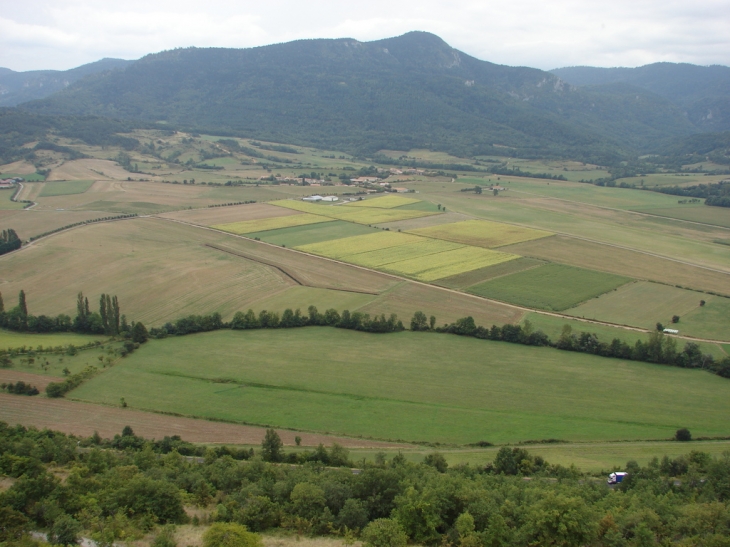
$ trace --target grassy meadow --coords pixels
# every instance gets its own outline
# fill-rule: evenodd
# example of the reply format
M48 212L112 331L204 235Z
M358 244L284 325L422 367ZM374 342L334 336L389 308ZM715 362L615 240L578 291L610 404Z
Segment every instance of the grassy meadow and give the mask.
M94 180L73 180L69 181L55 181L45 183L38 197L49 197L81 194L85 192L94 184Z
M153 341L71 393L76 400L115 405L122 396L134 408L295 429L396 440L465 444L485 440L499 443L551 438L575 441L667 439L680 427L689 427L695 436L730 435L725 417L730 409L730 383L706 372L630 362L538 348L434 334L404 332L386 336L327 328L305 328L293 330L223 331Z

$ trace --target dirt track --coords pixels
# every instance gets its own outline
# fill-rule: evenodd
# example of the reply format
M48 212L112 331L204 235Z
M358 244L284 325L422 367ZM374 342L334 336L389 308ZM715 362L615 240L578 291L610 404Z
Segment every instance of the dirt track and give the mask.
M242 444L255 445L260 444L265 434L265 428L216 422L150 413L127 409L97 405L62 399L49 399L44 396L25 396L0 393L0 420L12 425L20 424L29 427L45 428L82 436L91 436L95 430L106 439L120 433L126 425L130 425L136 434L148 438L161 439L165 436L179 435L183 440L196 443ZM281 430L277 430L284 444L288 446L295 446L295 436L300 435L303 446L331 445L334 441L348 448L387 448L408 447L408 445ZM8 371L14 380L23 380L41 388L41 382L28 378L21 378L19 373ZM25 373L26 377L35 376Z

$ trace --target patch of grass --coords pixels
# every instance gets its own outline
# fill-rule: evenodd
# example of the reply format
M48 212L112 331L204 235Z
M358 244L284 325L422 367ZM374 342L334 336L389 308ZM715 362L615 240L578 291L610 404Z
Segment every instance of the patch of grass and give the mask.
M326 223L305 225L266 231L249 233L248 236L253 238L257 237L263 241L292 248L317 243L372 233L380 230L358 224L331 219L327 219L332 221Z
M672 208L664 208L650 209L643 211L649 213L660 216L708 224L730 228L730 208L717 207L700 205L686 205Z
M36 172L36 173L21 174L15 173L0 173L0 178L4 179L7 178L22 178L26 181L31 182L41 182L45 180L44 176Z
M463 246L448 242L436 240L430 240L426 238L421 238L421 240L392 247L366 252L349 255L345 258L349 262L359 265L372 268L381 268L406 260L422 258L447 251L463 248Z
M374 233L351 237L328 242L324 242L301 246L299 250L331 258L342 259L348 256L371 251L375 251L421 241L420 237L408 234L388 231L380 231Z
M508 245L541 238L553 235L549 232L541 231L513 225L482 220L466 220L466 221L423 228L410 231L414 234L471 245L490 248Z
M411 198L407 198L395 195L386 195L388 196L379 197L348 203L347 206L352 207L364 207L383 208L388 209L400 207L406 205L412 205L420 202L420 200Z
M92 402L116 404L122 396L131 407L273 426L382 438L467 444L483 440L498 443L547 438L585 441L670 438L679 427L688 427L695 436L730 435L727 416L730 411L730 383L706 372L624 361L574 353L427 333L403 333L380 335L324 328L306 328L289 330L221 331L148 342L142 348L71 393L71 397ZM215 383L217 378L230 378L232 383Z
M688 313L680 317L680 321L675 327L679 328L683 334L704 338L726 340L730 340L730 299L722 297L705 297L706 303L702 308L698 306Z
M236 234L245 234L253 232L258 232L298 226L323 223L332 221L332 219L321 216L309 214L300 214L302 215L281 216L270 218L266 218L230 223L213 225L210 227Z
M550 264L492 280L470 287L467 292L486 297L535 308L556 311L564 310L626 284L631 280L625 277L556 264Z
M70 181L51 181L45 183L39 197L48 197L81 194L85 192L94 184L94 180L72 180Z

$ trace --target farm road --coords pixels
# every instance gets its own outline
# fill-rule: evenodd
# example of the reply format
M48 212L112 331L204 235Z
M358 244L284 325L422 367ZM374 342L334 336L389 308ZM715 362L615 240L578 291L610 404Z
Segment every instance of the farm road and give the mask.
M49 399L43 396L25 396L0 393L0 420L12 425L20 424L27 427L47 428L81 436L91 436L95 430L104 438L111 438L129 424L137 435L147 438L161 439L166 436L178 435L185 441L196 443L243 444L252 445L260 444L264 437L266 429L262 427L249 426L158 414L134 410L92 404L63 399ZM331 445L334 441L348 448L407 448L411 445L332 436L285 430L277 430L285 446L295 446L295 435L301 436L303 446ZM24 374L22 379L18 373L13 373L12 381L22 380L41 388L43 376ZM30 376L34 376L39 379L35 382Z
M252 239L242 235L234 234L213 228L176 219L172 219L151 215L150 218L179 223L200 229L213 231L231 237L239 238L256 243L295 253L303 254L312 258L346 265L350 267L373 272L403 281L446 292L468 297L476 300L490 302L526 312L532 312L544 315L591 324L600 325L638 332L647 333L652 332L648 329L635 327L573 316L560 313L530 308L488 298L411 279L334 259L311 254L299 250L288 248L283 248L276 245ZM727 341L701 338L682 335L670 335L675 338L691 341L718 344L727 344ZM473 218L478 218L471 215L467 215Z

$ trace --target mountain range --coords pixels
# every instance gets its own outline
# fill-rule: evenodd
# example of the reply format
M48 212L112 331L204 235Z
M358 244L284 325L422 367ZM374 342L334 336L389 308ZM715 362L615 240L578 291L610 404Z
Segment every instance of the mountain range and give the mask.
M634 69L563 68L550 72L530 68L499 65L480 60L455 49L433 34L415 31L401 36L367 43L349 39L305 40L247 49L187 48L154 53L132 62L112 60L116 65L88 71L86 76L41 99L23 103L20 108L29 113L71 116L97 116L165 123L169 126L363 153L386 149L432 148L465 155L567 156L605 164L654 149L661 143L703 132L730 130L730 121L724 113L730 93L724 82L728 68L662 64ZM710 114L700 115L708 104ZM8 75L0 73L0 85Z

